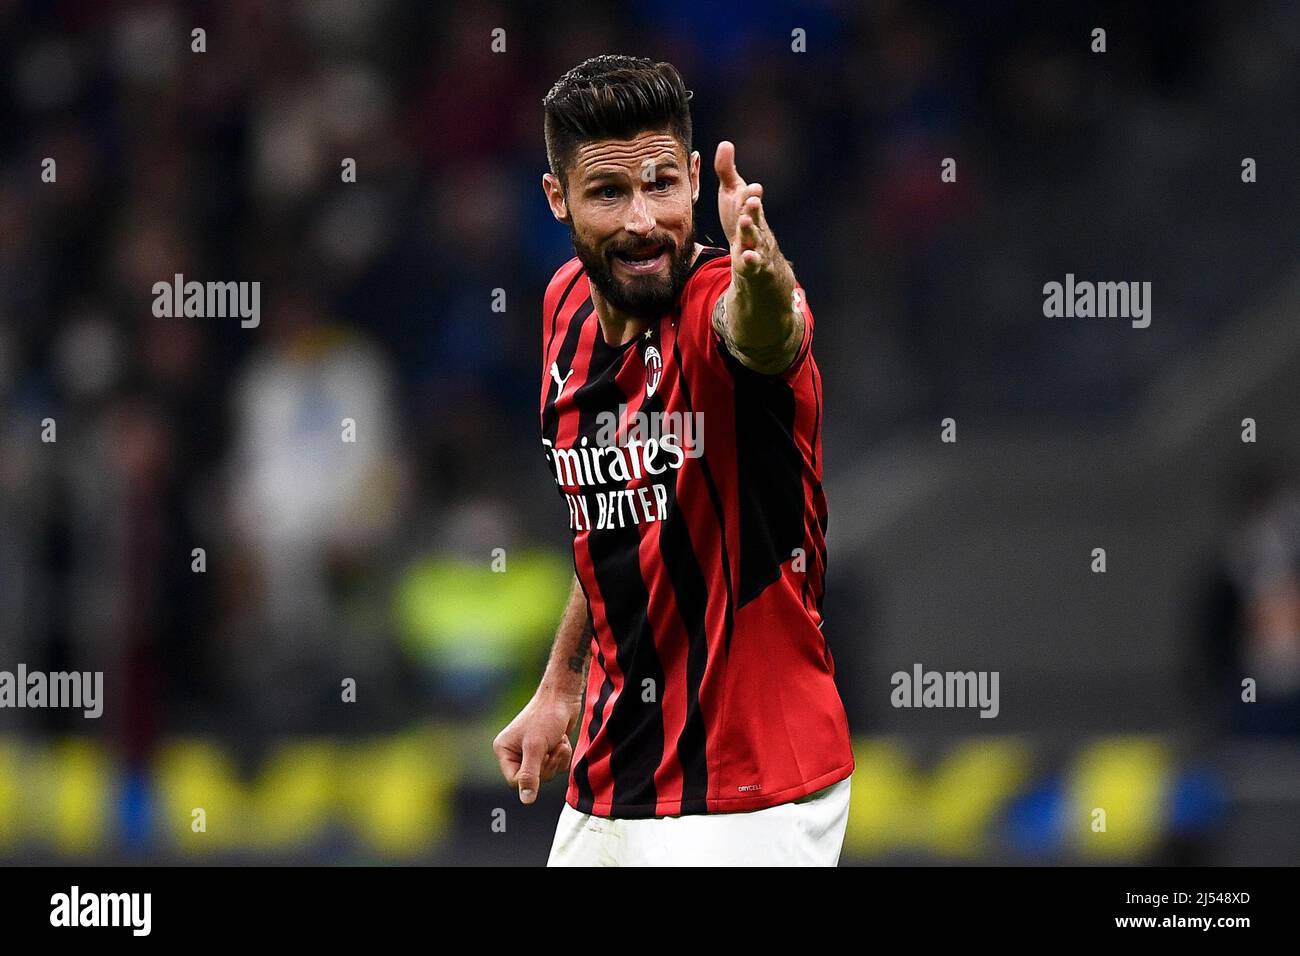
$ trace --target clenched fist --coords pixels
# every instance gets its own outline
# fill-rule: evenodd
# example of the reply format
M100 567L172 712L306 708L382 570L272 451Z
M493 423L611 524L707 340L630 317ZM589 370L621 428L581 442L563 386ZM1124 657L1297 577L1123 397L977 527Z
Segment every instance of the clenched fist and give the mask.
M572 754L572 748L569 737L581 714L581 704L579 700L539 694L534 696L515 718L494 738L493 749L507 784L518 791L522 803L530 804L535 801L539 785L568 770Z

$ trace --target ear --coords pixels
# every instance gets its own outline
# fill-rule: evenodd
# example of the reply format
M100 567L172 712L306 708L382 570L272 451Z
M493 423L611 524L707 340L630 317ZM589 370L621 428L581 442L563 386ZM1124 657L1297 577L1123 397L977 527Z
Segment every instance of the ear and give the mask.
M566 200L563 187L558 178L548 171L542 178L542 186L552 213L557 221L567 224L569 219Z
M692 193L692 203L696 202L699 198L700 186L700 169L701 155L698 151L694 151L690 154L689 161L689 173Z

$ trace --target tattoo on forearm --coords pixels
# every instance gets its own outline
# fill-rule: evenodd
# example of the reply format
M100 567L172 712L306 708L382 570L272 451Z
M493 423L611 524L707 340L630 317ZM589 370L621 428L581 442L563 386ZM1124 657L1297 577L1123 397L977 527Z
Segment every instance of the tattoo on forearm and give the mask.
M579 653L572 655L568 660L568 665L571 671L578 674L584 674L590 658L590 649L591 641L595 636L595 630L589 617L584 625L579 645Z
M712 317L713 326L730 352L738 358L743 357L758 370L769 373L784 371L793 360L803 337L804 327L802 313L796 309L793 313L794 320L790 334L786 340L763 347L743 347L738 344L725 319L725 296L719 298Z

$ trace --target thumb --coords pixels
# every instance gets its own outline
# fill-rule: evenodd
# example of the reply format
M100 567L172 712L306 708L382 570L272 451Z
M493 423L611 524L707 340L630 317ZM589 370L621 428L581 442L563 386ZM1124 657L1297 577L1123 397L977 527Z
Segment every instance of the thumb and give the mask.
M524 737L522 759L519 771L515 779L522 804L530 804L535 801L540 783L540 773L541 763L547 749L541 739L534 734Z
M715 156L715 170L721 186L725 189L733 189L744 185L744 181L738 173L735 162L735 148L733 143L724 140L719 143Z

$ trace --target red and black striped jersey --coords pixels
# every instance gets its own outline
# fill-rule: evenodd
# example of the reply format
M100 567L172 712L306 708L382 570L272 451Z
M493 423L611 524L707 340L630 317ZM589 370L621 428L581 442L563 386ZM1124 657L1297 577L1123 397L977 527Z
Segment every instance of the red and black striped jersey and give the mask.
M628 818L755 810L791 801L850 776L854 766L846 715L834 681L834 661L821 632L827 508L821 480L822 381L811 351L813 319L801 289L795 294L806 325L799 355L785 373L767 376L748 369L731 354L711 325L712 310L731 282L728 251L706 247L699 253L676 307L622 346L606 344L582 266L575 257L558 270L545 293L540 422L546 461L568 508L576 575L588 601L594 635L585 703L566 799L581 812Z

